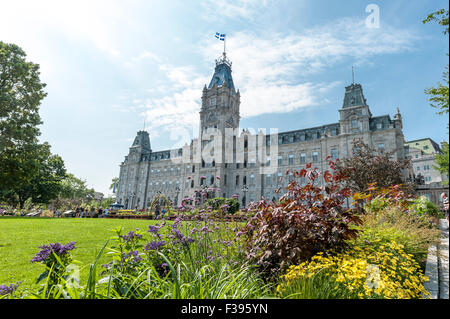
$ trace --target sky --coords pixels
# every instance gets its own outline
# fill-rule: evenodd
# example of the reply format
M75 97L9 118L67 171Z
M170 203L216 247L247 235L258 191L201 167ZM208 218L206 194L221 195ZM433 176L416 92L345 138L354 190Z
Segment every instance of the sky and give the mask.
M279 132L312 127L338 122L346 86L352 83L352 65L356 82L361 84L373 117L388 114L393 118L398 106L403 117L403 130L406 141L428 137L439 143L448 139L447 118L436 114L436 109L431 108L424 90L442 81L442 74L448 62L448 37L437 23L422 24L422 20L430 13L448 7L448 1L434 0L392 0L374 1L352 0L237 0L233 1L189 0L89 0L66 1L50 0L0 0L0 41L17 44L28 54L26 59L40 65L41 79L46 85L47 96L42 102L40 112L42 119L40 140L49 142L54 153L62 157L69 172L86 181L89 187L108 195L111 180L119 174L119 167L139 130L146 129L150 135L152 150L157 151L181 147L197 136L202 89L209 84L214 71L215 61L223 52L223 43L213 36L218 32L226 34L227 57L231 60L234 84L241 92L241 128L277 128Z

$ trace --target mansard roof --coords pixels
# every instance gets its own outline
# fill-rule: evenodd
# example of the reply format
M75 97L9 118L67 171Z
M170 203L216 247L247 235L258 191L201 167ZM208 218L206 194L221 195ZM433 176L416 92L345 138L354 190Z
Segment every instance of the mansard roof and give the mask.
M364 97L363 93L362 86L359 84L352 83L351 85L346 87L346 90L343 103L343 108L358 106L367 106L365 97Z
M142 148L142 152L145 153L151 152L151 148L150 143L149 133L145 131L139 131L131 147L131 148L140 147Z
M222 86L225 82L229 89L235 90L235 89L231 73L231 63L226 57L225 52L224 55L221 59L216 60L216 64L215 71L208 87L208 89L212 88L215 84L217 86Z

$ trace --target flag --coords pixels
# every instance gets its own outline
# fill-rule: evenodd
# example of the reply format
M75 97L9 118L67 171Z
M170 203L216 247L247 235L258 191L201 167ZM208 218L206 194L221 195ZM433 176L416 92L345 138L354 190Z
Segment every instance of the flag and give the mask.
M221 34L218 32L216 32L215 37L220 40L223 41L225 40L226 34Z

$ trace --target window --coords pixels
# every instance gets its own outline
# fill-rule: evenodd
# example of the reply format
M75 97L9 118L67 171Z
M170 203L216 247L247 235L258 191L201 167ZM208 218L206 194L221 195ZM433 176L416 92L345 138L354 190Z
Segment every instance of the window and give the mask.
M215 98L211 98L210 102L210 106L215 106L216 101Z
M278 156L278 165L282 165L282 156L280 156L282 155Z
M272 185L272 178L271 174L267 174L266 177L266 184L268 185Z
M291 182L294 180L293 173L294 172L289 172L288 178L290 183Z
M270 157L267 157L266 166L270 166Z
M357 128L357 120L352 120L351 123L351 127L353 128Z
M377 122L376 127L378 130L382 129L383 125L382 123L378 123Z
M304 134L302 134L301 136L300 134L300 139L301 141L305 141L305 139L306 139Z
M420 171L420 166L417 166L416 169L418 171Z
M236 175L236 186L240 185L239 184L239 175Z
M186 168L186 173L189 173L190 171L190 165L187 165Z
M319 152L315 151L313 152L312 153L312 161L314 162L318 162L318 153Z
M300 156L300 163L302 164L306 164L306 153L301 153Z
M424 171L430 170L430 166L428 165L424 165Z
M339 149L335 148L331 150L331 156L333 160L339 159L338 158L338 150Z
M243 176L243 185L247 185L247 177L245 176Z
M288 163L289 165L293 165L294 163L294 155L290 154L289 156L288 154Z
M282 182L282 173L280 172L278 172L277 177L277 183L280 185Z
M383 154L385 149L384 143L379 143L377 147L379 152Z
M255 178L254 174L251 174L250 177L250 185L254 185L255 183Z

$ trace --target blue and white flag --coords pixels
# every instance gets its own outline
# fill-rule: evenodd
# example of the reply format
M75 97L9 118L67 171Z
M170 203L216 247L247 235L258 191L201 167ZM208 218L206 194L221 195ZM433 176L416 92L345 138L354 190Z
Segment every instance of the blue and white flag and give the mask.
M215 37L220 40L223 41L225 41L226 34L221 34L218 32L216 32Z

